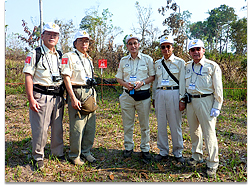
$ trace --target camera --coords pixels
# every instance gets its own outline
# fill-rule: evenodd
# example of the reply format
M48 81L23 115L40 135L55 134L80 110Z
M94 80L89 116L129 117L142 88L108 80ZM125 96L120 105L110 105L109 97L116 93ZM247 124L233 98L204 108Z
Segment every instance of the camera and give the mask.
M86 82L88 86L92 86L90 87L97 85L97 81L96 83L95 79L91 78L88 78Z
M62 80L62 77L60 76L52 76L53 83L54 82L58 82Z

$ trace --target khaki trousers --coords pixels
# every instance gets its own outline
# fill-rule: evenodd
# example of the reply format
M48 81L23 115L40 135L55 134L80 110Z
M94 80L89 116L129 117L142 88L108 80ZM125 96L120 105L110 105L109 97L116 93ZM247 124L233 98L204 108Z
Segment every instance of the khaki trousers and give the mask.
M128 96L130 95L124 91L120 97L119 97L122 114L123 123L124 131L124 145L126 150L131 150L134 148L133 135L134 126L135 118L135 110L136 110L138 114L141 131L141 141L140 148L142 152L148 152L150 149L149 141L150 141L149 117L150 106L151 102L151 98L139 101L135 101L132 97Z
M192 145L192 157L196 160L201 160L202 158L203 150L202 152L203 142L203 134L204 136L205 143L206 145L206 149L208 153L207 164L208 167L217 169L219 161L218 154L218 146L215 127L216 125L216 117L211 117L210 114L214 100L214 99L213 95L201 98L192 98L192 102L187 104L187 117L190 128L190 132Z
M47 95L36 92L33 92L34 98L39 103L40 109L38 113L29 109L29 114L32 132L32 153L34 160L38 161L44 159L44 148L47 142L47 135L48 127L51 126L51 144L50 146L52 155L59 156L63 156L63 128L62 124L63 114L64 108L63 97L57 96L53 97L53 95Z
M160 155L164 156L169 155L169 147L167 129L167 123L169 123L169 125L171 133L173 148L173 155L176 157L182 157L183 143L182 130L181 126L182 120L181 113L179 109L179 90L164 90L158 89L156 90L155 99L155 109L158 125L157 145L160 150Z
M69 96L68 97L68 107L70 130L70 148L69 157L72 161L73 160L79 157L80 157L81 154L86 157L91 154L90 151L93 145L95 136L96 116L96 112L91 113L87 115L81 115L79 118L78 111L79 110L74 109L71 104L71 100ZM84 97L86 97L93 92L89 89L84 89L78 88L77 91L82 91Z

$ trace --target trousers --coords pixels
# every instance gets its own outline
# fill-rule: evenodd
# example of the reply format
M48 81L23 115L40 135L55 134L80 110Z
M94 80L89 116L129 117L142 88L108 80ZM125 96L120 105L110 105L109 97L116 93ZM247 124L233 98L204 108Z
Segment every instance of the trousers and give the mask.
M176 157L180 157L182 156L183 146L183 141L181 124L182 122L181 112L179 109L179 91L178 89L174 90L164 90L158 89L156 90L155 99L155 110L157 119L158 127L157 141L157 145L160 150L160 155L164 156L169 155L169 145L167 129L167 124L168 122L170 128L173 147L173 155Z
M68 97L68 111L69 115L70 133L70 137L69 142L70 140L70 146L69 157L72 161L73 160L81 156L82 154L85 158L86 157L91 154L90 151L93 145L95 136L96 120L96 112L91 113L87 115L81 115L79 118L78 111L79 110L74 109L71 104L71 100L69 96ZM82 92L86 98L93 91L89 89L82 89L80 88L76 90L78 91L82 91Z
M134 148L133 135L135 119L135 111L137 111L138 115L141 132L141 141L140 148L142 152L148 152L150 149L149 141L150 141L149 117L149 113L150 109L151 99L149 98L139 101L135 101L131 96L130 98L129 94L124 91L120 97L119 98L122 114L124 133L124 146L126 150L131 150Z
M202 160L203 150L202 151L203 143L203 134L206 147L206 149L208 153L207 162L207 166L210 168L217 168L219 163L218 152L218 144L217 140L215 127L216 125L216 117L212 117L210 116L210 112L212 108L214 100L214 96L206 96L208 97L198 98L192 98L192 102L187 104L187 117L190 129L191 140L192 144L192 157L196 160Z
M50 95L47 95L40 93L34 91L33 93L35 100L39 103L40 108L38 113L29 109L29 114L32 132L32 153L34 160L38 161L44 159L44 147L46 146L48 134L47 133L49 125L51 128L51 142L50 146L52 154L56 156L63 156L63 128L62 123L64 107L63 97Z

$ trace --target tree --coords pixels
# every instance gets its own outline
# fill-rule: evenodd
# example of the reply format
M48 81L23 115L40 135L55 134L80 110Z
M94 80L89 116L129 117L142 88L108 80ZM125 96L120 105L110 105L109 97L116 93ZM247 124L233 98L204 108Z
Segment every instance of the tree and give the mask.
M120 27L114 27L112 23L112 19L111 19L113 15L108 9L104 9L101 15L102 16L98 15L98 10L96 9L90 9L86 11L86 16L82 18L80 25L80 29L83 29L87 31L91 36L94 41L93 45L92 43L92 48L94 48L98 51L102 51L105 47L105 46L114 47L109 45L111 44L112 44L115 37L123 32Z
M63 23L63 21L55 19L57 20L53 21L60 27L60 38L59 43L61 48L60 48L64 54L65 53L66 53L70 51L73 45L73 41L71 44L69 41L71 37L71 34L75 32L74 25L73 26L73 22L74 21L70 20L65 23Z
M231 23L230 38L232 42L233 47L236 49L236 54L245 54L247 51L247 18L242 18L242 19L235 21L234 21Z
M214 9L209 12L209 16L207 20L208 34L210 36L208 42L209 40L210 44L213 44L213 41L215 41L215 47L217 50L217 46L219 43L219 50L221 54L224 49L227 51L227 46L229 41L229 37L230 23L236 20L237 19L237 15L235 13L234 8L228 6L224 4L219 7Z
M174 39L176 42L174 53L175 55L186 59L187 61L189 58L189 56L183 53L183 50L185 43L187 47L187 39L188 39L187 35L189 27L190 22L189 20L192 14L188 11L184 11L181 15L180 10L180 6L176 3L171 0L167 0L167 5L162 7L158 9L158 12L165 16L166 12L170 10L174 12L170 13L169 17L165 18L163 22L163 25L168 27L163 31L163 35L171 35L176 38ZM179 13L176 11L179 10Z
M33 49L39 45L39 43L38 43L40 39L40 26L34 26L34 28L32 30L28 28L27 24L23 19L22 22L22 26L24 27L24 31L28 36L29 37L22 36L24 35L16 34L20 40L21 40L26 43Z
M150 23L152 23L151 17L152 13L152 9L151 7L147 8L140 6L138 1L136 1L135 6L137 10L137 16L138 20L139 28L134 28L132 29L135 34L140 35L141 35L141 47L142 49L146 47L146 43L147 39L146 37L150 35L153 32L149 30L149 27L152 31L152 26L154 26Z

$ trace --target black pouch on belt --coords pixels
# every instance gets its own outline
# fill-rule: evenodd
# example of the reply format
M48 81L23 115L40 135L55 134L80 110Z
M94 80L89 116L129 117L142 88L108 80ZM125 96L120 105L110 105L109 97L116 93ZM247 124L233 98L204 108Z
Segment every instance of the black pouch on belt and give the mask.
M150 93L149 89L146 90L134 91L134 94L129 94L129 91L125 91L136 101L144 100L150 97Z

